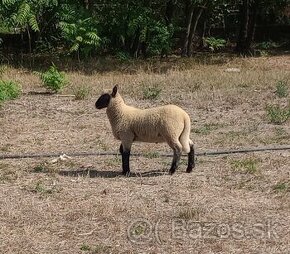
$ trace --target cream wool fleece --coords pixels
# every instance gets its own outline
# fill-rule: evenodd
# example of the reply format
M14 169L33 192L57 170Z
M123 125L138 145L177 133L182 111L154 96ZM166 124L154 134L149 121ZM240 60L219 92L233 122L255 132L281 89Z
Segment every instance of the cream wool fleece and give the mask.
M187 113L179 107L174 105L169 105L146 109L140 109L126 105L118 92L115 97L111 99L106 111L111 125L113 134L115 138L122 141L122 144L130 148L132 143L136 141L155 143L167 142L171 148L177 146L187 153L189 153L192 142L189 137L191 128L190 119Z

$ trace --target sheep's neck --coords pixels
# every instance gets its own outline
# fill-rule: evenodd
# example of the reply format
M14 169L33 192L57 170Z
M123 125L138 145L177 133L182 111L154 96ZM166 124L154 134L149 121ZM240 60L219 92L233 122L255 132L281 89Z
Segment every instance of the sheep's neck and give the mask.
M119 94L116 98L113 99L107 108L107 113L110 123L114 125L121 120L119 119L122 118L124 113L123 109L125 105L124 101Z

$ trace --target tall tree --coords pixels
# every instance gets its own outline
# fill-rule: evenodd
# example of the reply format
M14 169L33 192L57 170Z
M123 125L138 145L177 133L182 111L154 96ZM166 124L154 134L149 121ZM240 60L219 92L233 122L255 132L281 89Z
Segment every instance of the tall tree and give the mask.
M259 5L260 4L260 0L243 0L241 5L240 8L240 29L237 42L236 50L239 54L244 55L249 55L253 54L252 45L254 38L256 24Z

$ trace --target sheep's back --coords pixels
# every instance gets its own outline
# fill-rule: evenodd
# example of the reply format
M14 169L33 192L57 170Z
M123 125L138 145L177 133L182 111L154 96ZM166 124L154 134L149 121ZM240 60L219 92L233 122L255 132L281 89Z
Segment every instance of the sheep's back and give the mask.
M153 142L157 143L164 142L173 137L178 138L181 134L184 128L185 120L186 116L188 119L189 117L186 112L179 107L172 105L170 105L146 109L141 110L141 109L132 110L131 116L127 118L130 123L126 123L131 129L135 137L135 141L149 142Z

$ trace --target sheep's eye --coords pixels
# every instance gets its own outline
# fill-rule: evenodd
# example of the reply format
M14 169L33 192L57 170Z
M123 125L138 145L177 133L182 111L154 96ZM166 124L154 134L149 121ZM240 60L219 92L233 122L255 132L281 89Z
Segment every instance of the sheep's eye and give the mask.
M103 94L103 96L102 94L96 102L95 105L97 109L100 109L105 108L109 105L111 97L109 94Z

